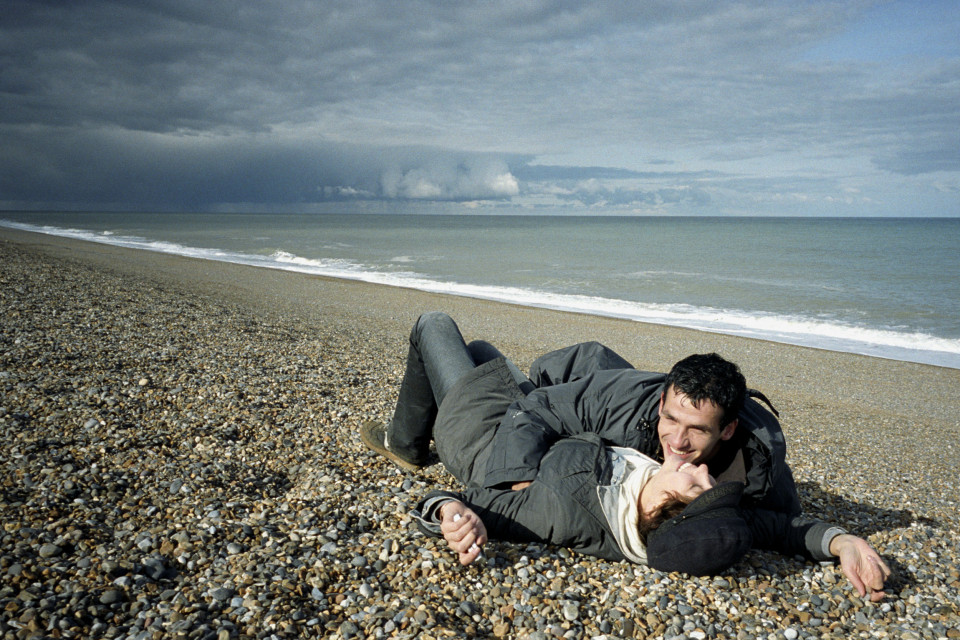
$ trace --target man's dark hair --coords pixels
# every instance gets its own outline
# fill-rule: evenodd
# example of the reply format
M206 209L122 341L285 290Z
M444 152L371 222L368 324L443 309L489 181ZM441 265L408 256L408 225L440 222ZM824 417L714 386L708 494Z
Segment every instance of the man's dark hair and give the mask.
M738 367L715 353L691 355L676 363L667 376L665 382L665 390L669 390L672 385L675 393L685 395L698 409L701 401L708 400L722 409L722 428L738 417L746 396L746 386L745 379Z

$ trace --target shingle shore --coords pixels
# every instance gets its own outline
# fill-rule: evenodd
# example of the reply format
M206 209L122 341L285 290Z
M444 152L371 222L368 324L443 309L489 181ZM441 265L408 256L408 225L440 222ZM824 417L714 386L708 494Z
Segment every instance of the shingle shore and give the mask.
M0 230L0 612L0 637L146 638L413 637L922 638L960 637L960 537L957 519L959 372L724 337L204 262ZM402 374L407 331L419 312L436 308L452 313L468 337L490 339L524 367L543 350L586 339L600 339L643 368L663 369L685 353L714 349L741 363L752 385L765 390L781 411L792 463L806 511L868 537L895 570L888 600L875 605L860 600L837 568L758 552L718 578L695 578L594 559L551 547L489 543L484 565L460 568L442 543L418 534L407 514L414 501L432 487L456 487L439 464L408 476L365 450L356 434L362 420L389 418Z

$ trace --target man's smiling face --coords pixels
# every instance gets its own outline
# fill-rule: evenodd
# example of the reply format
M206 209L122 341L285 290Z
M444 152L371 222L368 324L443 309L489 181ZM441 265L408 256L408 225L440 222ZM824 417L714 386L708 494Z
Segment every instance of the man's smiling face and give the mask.
M737 419L726 425L721 424L723 413L722 409L708 399L695 406L686 395L676 393L672 385L660 398L658 433L665 459L678 458L684 462L695 464L701 464L710 460L716 453L722 441L730 439L733 435L737 424Z

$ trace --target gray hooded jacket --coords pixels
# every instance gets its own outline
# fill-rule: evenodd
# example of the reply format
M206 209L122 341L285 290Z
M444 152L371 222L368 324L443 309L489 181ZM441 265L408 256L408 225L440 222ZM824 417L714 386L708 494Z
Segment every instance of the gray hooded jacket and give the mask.
M659 419L659 400L664 388L665 374L639 371L610 349L592 341L545 354L532 365L530 377L537 389L510 406L496 432L484 475L485 485L491 487L504 483L531 480L536 477L539 461L554 441L567 436L588 432L597 433L608 444L633 448L655 459L664 459L657 430ZM794 480L785 459L786 444L777 418L752 398L747 398L733 439L721 443L720 451L708 464L711 474L720 481L739 481L745 485L742 506L768 509L794 515L801 511Z

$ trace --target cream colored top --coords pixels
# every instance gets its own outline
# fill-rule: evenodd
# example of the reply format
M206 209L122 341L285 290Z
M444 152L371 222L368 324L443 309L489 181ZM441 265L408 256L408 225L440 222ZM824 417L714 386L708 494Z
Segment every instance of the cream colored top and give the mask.
M627 465L625 475L619 489L620 494L617 503L617 511L616 515L617 525L616 537L622 552L630 560L639 564L647 564L646 547L638 532L640 513L639 500L642 489L654 474L661 468L661 464L643 454L631 449L619 447L607 447L609 454L618 458Z

